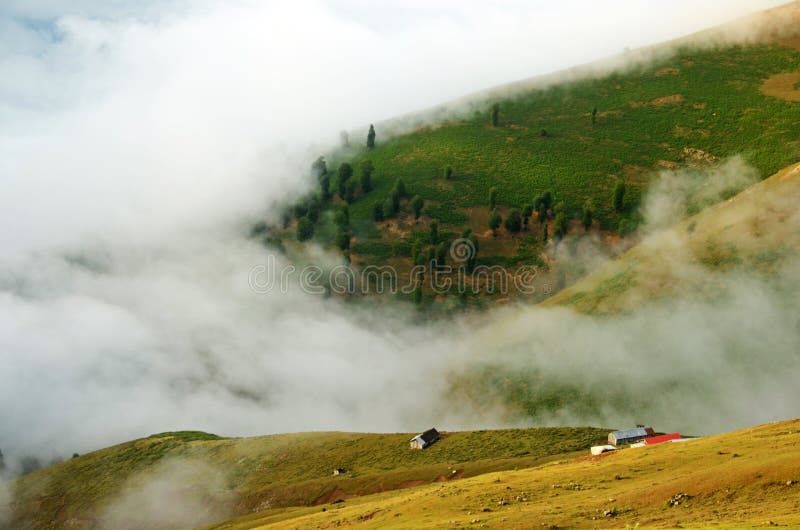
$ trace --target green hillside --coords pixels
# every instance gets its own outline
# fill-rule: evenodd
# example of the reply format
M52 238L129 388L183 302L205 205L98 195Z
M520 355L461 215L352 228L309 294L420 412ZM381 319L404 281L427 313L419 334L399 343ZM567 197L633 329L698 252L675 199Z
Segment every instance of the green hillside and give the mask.
M275 435L252 438L223 438L203 433L164 433L90 453L22 477L13 484L12 499L13 518L10 528L92 528L99 524L110 525L121 499L131 495L137 505L143 504L141 491L157 490L161 497L180 499L182 505L197 505L202 513L196 521L211 521L270 508L314 505L371 493L472 476L492 471L528 467L572 455L605 440L608 430L589 428L542 428L530 429L443 433L443 439L424 451L410 451L408 444L411 434L315 433ZM158 528L170 528L169 518L162 514ZM153 528L154 521L134 524L129 528ZM343 468L348 471L338 478L332 475L334 468Z
M655 301L689 295L715 297L717 286L708 279L716 272L741 272L751 275L769 275L800 254L800 217L796 211L800 193L800 162L783 169L772 176L724 202L688 218L668 230L650 236L638 245L600 270L544 302L547 307L563 305L584 313L605 314L634 310Z
M800 286L795 264L800 253L800 213L797 208L800 197L800 162L787 167L729 199L685 219L673 226L645 236L640 243L579 281L541 303L539 307L552 309L564 307L589 317L585 322L616 322L612 318L624 319L628 315L644 315L652 309L651 318L666 318L665 313L686 305L703 304L712 312L730 305L731 293L752 281L762 281L771 289L773 300L788 314L796 314ZM509 419L545 416L567 410L578 417L601 417L605 407L635 416L658 408L663 393L670 394L681 381L668 380L659 385L649 380L646 393L621 385L590 389L583 380L559 376L551 370L543 371L536 361L536 350L521 350L516 362L497 356L488 356L451 379L451 398L481 406L499 406L510 415ZM754 354L750 347L736 344L726 351L727 361L732 365ZM764 352L765 363L770 356Z
M334 249L340 242L355 265L391 265L407 276L413 264L424 264L441 253L447 265L454 265L446 247L469 228L479 249L475 265L507 265L534 264L544 270L552 265L551 241L558 227L573 234L583 234L583 210L591 211L591 229L607 238L629 234L641 222L637 208L655 170L709 166L738 153L765 177L800 158L800 104L782 79L800 71L800 53L793 40L777 42L707 48L683 45L666 58L606 75L541 88L521 88L505 98L487 97L473 113L386 138L378 123L375 149L357 148L343 149L327 156L327 172L332 198L317 197L299 201L293 210L296 219L322 212L314 226L312 240ZM492 188L502 220L513 210L533 206L529 228L514 232L501 225L495 237L488 226ZM338 193L338 168L345 162L353 167L350 188L349 221L335 215L345 203ZM399 179L404 185L397 214L377 223L374 219L374 206L389 201ZM269 241L294 248L297 226L289 215L286 228L270 230ZM363 163L371 163L371 191L365 191L360 183ZM415 221L410 199L418 195L424 202L420 218ZM626 190L618 209L611 198L615 188L621 181ZM538 221L537 202L548 191L553 199L545 204ZM430 224L438 221L438 237L431 241ZM492 117L494 104L498 110L496 125Z

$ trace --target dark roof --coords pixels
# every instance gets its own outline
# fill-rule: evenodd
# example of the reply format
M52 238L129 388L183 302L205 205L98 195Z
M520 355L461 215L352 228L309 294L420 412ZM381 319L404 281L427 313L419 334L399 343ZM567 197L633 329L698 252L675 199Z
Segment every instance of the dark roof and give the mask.
M418 436L427 444L429 444L437 440L440 436L438 432L435 428L430 428L432 429L427 430Z

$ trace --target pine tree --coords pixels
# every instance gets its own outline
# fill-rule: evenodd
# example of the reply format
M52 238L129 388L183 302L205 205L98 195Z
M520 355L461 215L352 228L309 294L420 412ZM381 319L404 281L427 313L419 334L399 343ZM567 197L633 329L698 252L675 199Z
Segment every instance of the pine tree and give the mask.
M357 186L354 181L350 180L345 186L345 196L342 198L350 205L355 199L355 194Z
M306 241L312 238L314 233L314 226L310 219L303 217L298 220L297 227L297 231L296 236L298 241Z
M349 180L353 173L353 167L348 163L344 162L339 166L338 173L338 188L339 196L344 200L346 193L346 187Z
M328 174L325 158L321 156L316 159L312 165L312 175L319 179L323 176Z
M515 208L510 210L509 214L505 221L505 227L507 231L511 233L515 233L519 232L522 226L522 217L520 211Z
M592 225L593 219L593 207L591 201L587 201L583 206L582 215L582 223L586 231L588 232Z
M376 222L380 222L384 220L384 213L383 204L379 202L373 203L373 220Z
M334 215L334 221L337 226L341 229L345 229L349 227L349 207L346 205L344 205L336 211Z
M351 237L348 232L341 230L337 233L336 239L336 243L340 250L344 251L349 250Z
M407 195L407 190L404 181L400 178L398 179L397 179L395 183L394 188L398 190L400 197L406 197Z
M522 214L523 222L523 226L526 231L528 230L530 218L533 213L533 208L531 204L527 204L523 207Z
M369 128L368 134L367 137L367 144L366 144L368 149L374 149L375 145L375 139L376 135L375 130L373 125L371 124Z
M500 108L499 104L495 103L492 107L491 116L491 122L493 127L498 127L499 123L499 116Z
M360 180L361 188L363 193L367 193L372 190L371 176L374 169L372 162L369 160L365 160L361 165L361 175Z
M497 237L497 229L501 226L502 222L502 218L499 212L495 209L493 209L489 216L488 221L488 227L492 230L493 236Z
M626 187L623 181L619 180L616 184L613 191L612 201L613 207L616 212L622 212L624 205L624 199L626 191Z
M321 196L323 200L327 200L331 198L330 187L330 179L329 175L325 174L320 179L320 186Z
M557 240L562 239L566 235L568 228L568 222L565 213L562 211L556 215L554 223L554 236Z
M411 199L410 204L412 208L414 215L414 220L418 220L421 214L421 212L424 206L424 201L418 194Z
M439 242L438 222L434 221L430 223L429 229L430 243L435 246Z

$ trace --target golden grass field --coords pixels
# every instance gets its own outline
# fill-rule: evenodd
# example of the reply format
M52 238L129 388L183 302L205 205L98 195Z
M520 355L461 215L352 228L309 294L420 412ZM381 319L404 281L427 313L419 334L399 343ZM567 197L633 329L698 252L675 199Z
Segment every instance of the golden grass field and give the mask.
M527 469L491 473L468 479L364 497L322 507L269 511L209 528L237 530L264 528L444 528L707 528L800 527L800 420L790 420L681 443L667 443L651 447L627 449L597 457L588 456ZM679 505L670 506L669 501L681 494Z

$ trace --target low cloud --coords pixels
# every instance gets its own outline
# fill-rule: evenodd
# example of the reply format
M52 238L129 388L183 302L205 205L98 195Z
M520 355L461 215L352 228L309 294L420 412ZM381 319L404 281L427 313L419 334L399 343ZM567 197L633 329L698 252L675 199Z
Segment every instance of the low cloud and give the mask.
M758 172L746 163L742 157L738 156L726 160L712 168L699 169L695 168L659 172L651 184L643 205L642 210L646 229L651 232L665 229L684 218L731 197L759 180Z
M98 514L99 528L105 530L145 530L155 528L166 530L192 528L226 519L233 515L231 508L233 493L225 486L224 473L205 464L177 459L171 459L128 479L123 488Z

